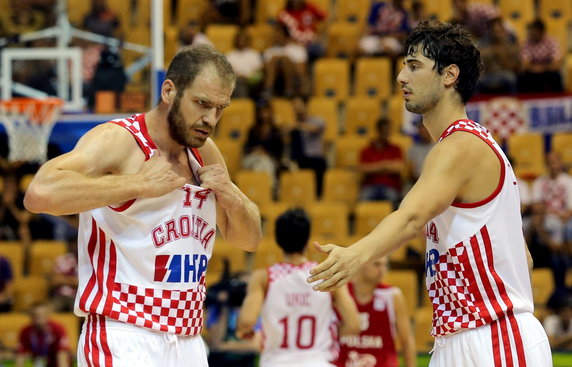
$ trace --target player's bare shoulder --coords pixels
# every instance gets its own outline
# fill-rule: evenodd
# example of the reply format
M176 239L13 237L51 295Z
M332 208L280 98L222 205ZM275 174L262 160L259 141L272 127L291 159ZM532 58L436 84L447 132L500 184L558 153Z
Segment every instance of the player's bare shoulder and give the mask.
M95 170L100 171L105 171L100 173L113 173L128 174L138 172L145 159L145 155L139 147L134 137L127 129L112 123L105 123L99 125L92 129L81 138L74 150L75 153L90 156L94 158Z

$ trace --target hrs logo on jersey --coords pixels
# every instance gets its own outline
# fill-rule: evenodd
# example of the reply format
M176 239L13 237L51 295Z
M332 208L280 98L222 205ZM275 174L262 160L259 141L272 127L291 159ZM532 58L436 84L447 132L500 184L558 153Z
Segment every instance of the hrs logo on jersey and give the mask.
M206 270L208 262L207 256L203 254L179 254L175 255L158 255L155 259L155 266L154 281L159 282L190 283L199 281Z

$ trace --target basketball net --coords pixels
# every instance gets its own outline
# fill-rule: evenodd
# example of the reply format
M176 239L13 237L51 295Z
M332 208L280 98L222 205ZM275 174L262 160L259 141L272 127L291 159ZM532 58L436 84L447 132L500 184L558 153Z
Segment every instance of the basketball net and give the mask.
M44 163L47 159L47 148L49 139L54 123L60 115L63 103L63 100L56 98L35 99L33 98L14 98L9 100L0 101L0 121L5 127L7 132L9 145L9 155L8 160L11 162L31 162Z

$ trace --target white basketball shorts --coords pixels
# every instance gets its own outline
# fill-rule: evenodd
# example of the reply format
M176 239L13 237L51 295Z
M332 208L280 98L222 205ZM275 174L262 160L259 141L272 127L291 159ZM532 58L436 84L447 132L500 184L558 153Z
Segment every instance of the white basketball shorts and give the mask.
M208 367L207 357L204 342L200 336L182 336L154 331L146 328L113 320L100 315L90 314L84 322L78 345L78 367L176 367L184 366L195 367Z
M460 332L447 336L436 338L433 353L429 367L515 367L552 367L552 359L550 346L545 332L540 322L530 313L523 313L498 320L488 325Z

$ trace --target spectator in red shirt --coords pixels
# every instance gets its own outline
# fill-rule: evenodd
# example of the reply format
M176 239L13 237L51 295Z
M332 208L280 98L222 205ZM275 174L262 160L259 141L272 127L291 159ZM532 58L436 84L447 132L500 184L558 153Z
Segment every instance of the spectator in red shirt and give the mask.
M382 118L377 122L376 129L376 136L369 145L361 150L358 169L364 174L360 196L360 200L390 200L396 205L400 199L402 186L401 174L404 167L404 160L402 151L398 146L394 145L389 142L390 128L390 121L386 118Z
M283 24L288 28L288 32L293 40L303 45L307 48L309 59L313 60L324 55L325 49L323 40L324 38L324 24L327 14L312 4L304 0L287 0L285 9L280 12L278 16L278 21Z
M520 55L523 73L519 76L519 92L561 92L563 89L560 71L562 60L562 56L558 39L546 34L545 25L542 20L538 19L527 25L528 36L521 49Z
M49 319L51 310L49 305L44 303L34 305L31 311L32 324L24 327L20 332L15 367L23 367L28 359L32 360L34 366L38 365L48 367L67 367L71 365L70 360L70 354L68 337L63 326Z

